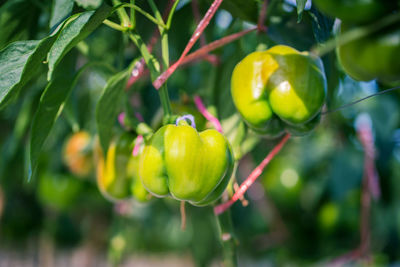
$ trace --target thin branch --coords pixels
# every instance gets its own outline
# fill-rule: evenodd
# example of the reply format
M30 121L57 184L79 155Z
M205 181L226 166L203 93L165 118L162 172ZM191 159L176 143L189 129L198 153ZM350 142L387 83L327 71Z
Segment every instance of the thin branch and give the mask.
M198 24L200 23L201 19L199 10L198 1L196 0L192 0L191 3L192 11L194 18L195 22ZM207 44L206 39L204 33L202 33L200 37L200 42L201 46L205 46Z
M181 222L181 229L183 232L186 228L186 214L185 205L185 201L181 201L180 206Z
M264 159L252 172L248 177L241 185L239 189L233 196L230 200L215 207L214 208L214 213L218 215L219 214L223 213L225 211L241 197L262 173L264 169L268 164L282 148L287 141L288 141L290 137L290 133L287 133L281 140L271 151Z
M183 61L184 57L188 54L190 50L199 38L202 33L208 25L218 9L223 0L215 0L208 10L204 17L203 18L198 25L183 52L177 62L176 62L171 66L163 73L153 82L153 86L158 90Z
M211 51L212 51L229 43L234 41L251 32L257 30L257 27L256 27L245 30L229 35L218 40L212 42L205 46L200 48L194 52L188 55L182 60L181 64L185 64L192 61L197 59L206 55ZM177 61L174 65L178 63Z
M372 196L377 200L380 196L379 177L376 169L375 162L375 155L374 140L373 136L370 122L361 121L357 128L358 137L363 146L365 152L364 161L364 171L368 181L368 187Z
M238 39L247 34L256 30L257 30L257 26L253 28L249 29L229 35L213 42L212 42L205 46L186 56L180 65L184 65L203 58L207 58L209 62L214 62L214 64L218 64L218 58L214 55L207 54L210 52ZM127 84L126 88L130 88L137 80L144 76L148 74L148 70L145 68L145 64L143 59L137 62L137 64L133 70L132 75ZM153 35L152 40L154 45L158 39L158 35ZM148 50L151 51L153 46L152 47L150 42L148 46Z
M264 0L263 4L262 5L260 13L258 18L258 22L257 26L258 32L266 32L267 30L267 28L264 24L264 23L267 13L268 0Z
M221 124L218 119L211 114L206 108L203 103L201 98L197 95L195 96L194 97L194 102L197 108L200 112L206 119L212 123L218 132L223 133L223 130Z

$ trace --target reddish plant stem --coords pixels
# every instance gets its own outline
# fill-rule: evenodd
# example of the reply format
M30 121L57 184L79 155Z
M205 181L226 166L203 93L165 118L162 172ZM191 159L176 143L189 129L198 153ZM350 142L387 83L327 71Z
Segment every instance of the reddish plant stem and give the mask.
M232 198L228 201L219 205L214 207L214 212L217 216L225 211L241 197L262 173L264 169L268 164L282 148L289 139L291 135L288 132L281 140L270 152L264 159L252 172L248 177L241 185L238 191L236 191Z
M197 94L195 97L194 95L194 102L197 108L200 112L207 120L211 122L218 132L223 133L223 130L221 124L217 118L215 117L209 112L208 111L204 105L201 99Z
M194 61L204 58L214 65L218 65L219 61L218 57L214 55L208 54L210 52L229 43L234 41L251 32L257 30L257 27L255 27L250 29L244 30L240 32L232 34L210 43L208 45L204 46L192 53L191 53L184 58L181 65L185 65ZM146 69L144 61L140 61L141 65L136 69L136 65L132 73L132 77L129 80L127 84L127 88L130 88L137 80L146 75L150 72Z
M212 4L203 18L198 25L183 52L177 62L176 62L172 65L164 72L153 82L153 86L158 90L165 82L170 76L177 68L182 62L184 58L199 38L202 33L208 25L218 9L223 0L215 0Z
M368 123L360 124L357 130L359 139L363 146L365 152L364 159L364 171L367 177L369 190L374 198L376 199L380 197L379 179L375 164L375 151L372 131L371 127Z
M135 144L132 152L132 156L137 156L139 153L141 144L143 143L143 137L142 135L138 135L135 141Z
M249 33L258 29L255 27L250 29L249 29L229 35L218 40L212 42L205 46L200 48L194 52L188 55L182 60L181 64L185 64L192 61L202 57L208 54L209 52L214 50L236 40Z
M181 201L180 206L181 222L181 229L183 232L186 228L186 216L185 201Z
M258 32L265 32L267 31L267 27L264 24L264 22L266 17L268 2L268 0L264 0L264 1L262 5L260 13L258 19L258 24L257 26Z

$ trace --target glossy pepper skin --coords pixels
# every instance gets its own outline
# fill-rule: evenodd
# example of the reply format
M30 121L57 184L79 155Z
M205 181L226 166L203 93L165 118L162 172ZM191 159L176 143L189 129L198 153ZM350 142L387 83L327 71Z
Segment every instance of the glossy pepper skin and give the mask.
M197 206L202 206L207 205L218 199L227 186L233 170L233 157L230 145L223 135L215 130L208 130L198 133L197 130L190 126L183 120L177 126L171 124L161 127L151 138L146 144L140 158L139 167L139 175L144 185L150 193L156 196L161 197L171 196L177 200L186 201Z
M388 84L396 83L400 81L400 33L399 24L389 29L386 29L375 34L361 38L355 40L338 47L337 52L338 57L341 64L346 73L354 79L361 81L367 81L377 79L383 83ZM351 26L342 23L341 30L343 32L347 31Z
M100 190L105 197L113 201L127 199L132 197L141 202L145 201L149 199L149 195L138 178L138 156L132 156L132 152L134 145L135 136L128 133L124 133L111 143L107 153L106 159L100 158L98 162L97 178L97 182Z
M313 0L313 4L324 13L332 18L336 17L347 23L364 23L372 21L378 18L387 12L391 10L390 7L393 1L385 0Z
M232 75L231 84L231 91L234 104L245 121L253 130L261 134L273 136L281 134L285 129L295 135L305 134L314 128L317 119L326 97L326 80L321 60L312 57L305 52L300 52L288 46L278 45L264 51L251 53L236 65Z

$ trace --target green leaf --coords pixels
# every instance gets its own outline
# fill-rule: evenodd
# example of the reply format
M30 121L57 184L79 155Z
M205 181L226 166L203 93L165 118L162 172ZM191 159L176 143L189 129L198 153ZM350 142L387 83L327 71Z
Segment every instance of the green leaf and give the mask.
M0 109L5 107L9 102L12 97L16 97L22 87L37 74L44 59L53 44L56 40L64 25L70 21L68 19L47 37L41 40L31 40L15 42L10 44L2 50L0 52L0 73L8 73L4 78L0 79Z
M32 40L15 42L9 45L0 52L0 73L5 74L0 80L0 108L3 108L7 104L11 97L16 96L21 88L32 78L36 75L46 55L55 39L55 36L51 36L41 40Z
M297 22L299 23L301 22L303 13L307 0L296 0L297 8L298 19Z
M48 85L42 95L40 101L39 106L35 114L32 124L30 146L30 155L31 175L33 175L37 166L38 158L42 148L52 128L62 111L66 101L81 76L88 68L96 66L99 67L103 67L109 70L110 68L108 65L101 62L90 62L85 65L75 75L75 57L68 56L61 61L55 72L53 80Z
M40 11L37 6L30 1L18 0L12 1L7 1L4 5L0 7L0 27L1 31L0 38L0 49L13 42L20 40L25 40L29 38L33 31L35 31L37 26L37 21L39 17Z
M52 47L49 53L48 58L49 65L48 80L50 80L53 74L54 69L64 56L75 46L84 39L98 27L109 15L112 9L109 5L102 5L98 10L94 11L90 11L84 12L80 14L72 21L66 25Z
M74 0L54 0L53 2L53 6L51 14L51 16L49 24L50 28L52 28L60 23L67 18L70 14L72 10L74 4Z
M131 72L129 70L125 70L116 74L109 79L97 104L96 109L96 122L101 146L105 155L112 137L113 131L113 127L116 121L117 115L121 108L121 99L124 93L124 89L126 85L128 79Z
M61 105L67 97L71 88L71 83L74 77L75 63L76 57L66 57L57 68L53 79L46 87L40 99L39 106L34 116L31 130L30 145L30 171L29 180L35 173L39 156L43 145L50 131L62 109Z

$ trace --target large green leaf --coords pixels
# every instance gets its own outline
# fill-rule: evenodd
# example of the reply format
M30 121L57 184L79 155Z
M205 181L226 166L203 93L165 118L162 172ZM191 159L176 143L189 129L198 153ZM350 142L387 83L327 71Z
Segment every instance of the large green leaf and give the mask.
M130 74L130 70L125 70L116 74L109 79L97 104L96 109L96 118L97 128L101 145L104 153L106 153L113 134L113 127L116 121L118 113L121 108L122 103L121 99L124 93L124 89Z
M64 20L69 16L72 10L74 4L74 0L54 0L49 24L50 28L52 28L63 21Z
M90 11L84 12L78 15L74 20L67 24L55 42L50 51L48 57L49 67L48 80L50 80L53 74L54 69L64 56L77 44L84 39L98 27L109 15L112 9L109 5L104 5L95 11Z
M30 178L35 172L40 152L49 132L56 120L62 109L61 104L64 102L68 95L72 86L72 82L74 77L76 57L66 57L59 65L56 70L53 80L48 84L41 96L39 106L34 116L31 130L30 145Z
M0 106L1 108L5 106L10 98L17 95L20 89L32 78L36 75L46 55L55 39L55 36L51 36L41 40L20 41L12 43L2 50L0 52L0 73L2 73L2 77L0 80Z
M81 76L88 68L95 67L104 67L109 70L113 68L101 62L90 62L85 65L75 74L75 57L68 56L64 58L56 69L53 80L48 85L42 95L40 101L39 106L35 114L32 124L30 146L30 156L31 174L34 174L40 153L45 142L52 128L62 111L66 101Z
M0 109L6 106L12 97L16 97L22 87L37 74L48 52L57 39L65 24L69 22L72 17L61 24L47 37L41 40L34 40L20 41L12 43L0 51L0 73L5 75L0 80Z

